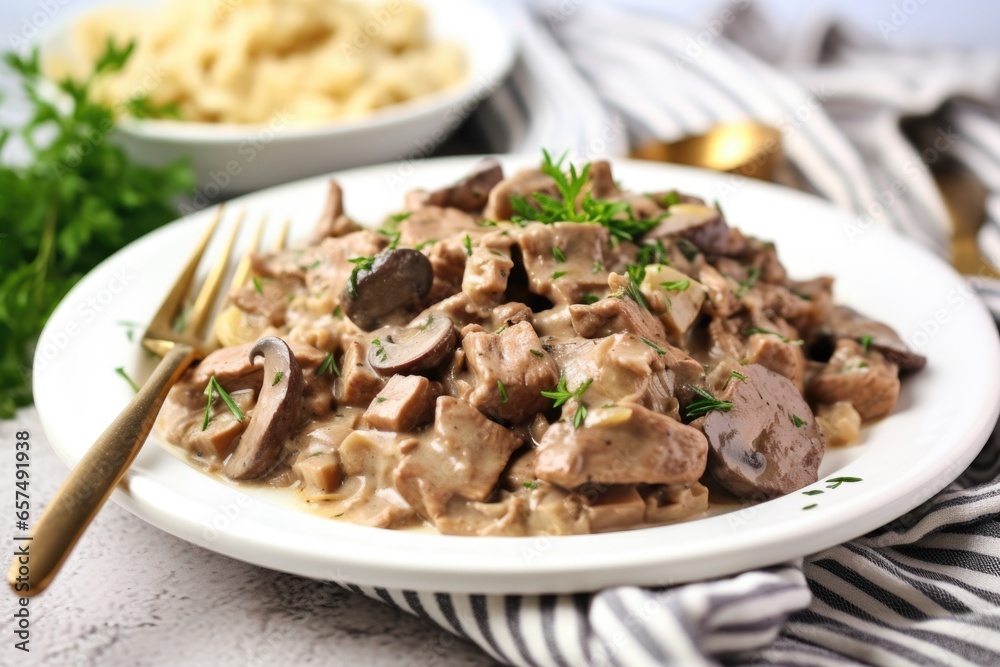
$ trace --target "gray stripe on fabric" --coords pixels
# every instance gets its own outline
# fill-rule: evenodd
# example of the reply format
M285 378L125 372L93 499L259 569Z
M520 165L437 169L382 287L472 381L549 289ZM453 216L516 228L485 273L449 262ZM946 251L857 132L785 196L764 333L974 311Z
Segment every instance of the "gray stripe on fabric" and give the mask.
M831 589L811 579L813 594L832 608L871 625L870 631L877 632L881 628L921 640L944 649L960 657L977 656L972 659L981 664L1000 664L1000 652L995 652L942 632L921 630L911 625L903 628L899 628L869 613ZM990 661L984 661L988 656Z
M420 617L432 621L433 620L424 608L416 592L407 590L402 592L405 600L413 612Z
M949 613L956 614L969 613L971 609L944 589L916 579L892 561L879 552L857 545L850 543L843 545L844 548L884 570L887 576L894 577L904 582L908 586L920 592L927 598Z
M983 553L959 549L943 549L922 547L914 544L912 545L895 545L895 550L901 554L919 560L934 564L955 567L1000 577L1000 559Z
M493 634L487 610L485 597L482 595L474 594L469 596L470 604L476 624L484 640L499 658L506 662L510 662L510 658L506 654L499 646Z
M628 611L619 595L618 589L611 589L601 593L601 599L618 617L624 627L654 660L665 661L667 657L654 639L650 636L649 631L642 622L626 623L624 619L635 618L635 614Z
M927 614L886 588L866 579L849 566L830 558L812 561L813 565L824 569L872 598L877 600L888 607L901 616L909 620L920 621L930 618Z
M434 598L442 614L455 633L464 638L469 639L455 611L453 600L449 594L441 593L435 593Z
M524 662L535 667L539 664L535 660L528 647L521 628L521 619L520 608L522 601L521 596L504 596L504 609L506 623L517 650Z
M788 623L793 624L799 623L805 625L820 626L832 632L875 646L904 658L917 665L933 664L931 660L924 654L915 651L894 641L870 632L861 631L841 621L830 618L811 610L807 610L792 617ZM872 632L878 633L878 628L871 627ZM789 628L790 632L794 632L794 628Z
M555 608L557 600L557 596L553 595L542 595L539 601L539 605L542 627L543 638L554 662L561 667L570 667L558 644L555 632Z

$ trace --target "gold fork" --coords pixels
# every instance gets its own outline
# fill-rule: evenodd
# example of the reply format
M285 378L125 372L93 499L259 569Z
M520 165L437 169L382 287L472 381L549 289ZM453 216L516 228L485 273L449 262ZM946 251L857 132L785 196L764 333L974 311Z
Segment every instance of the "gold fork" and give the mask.
M208 325L244 215L239 216L225 242L223 251L210 270L183 325L175 328L185 310L185 297L190 293L200 261L223 216L223 207L219 206L211 223L202 236L181 274L149 325L142 339L142 345L162 358L155 370L130 403L98 439L72 471L32 530L29 549L30 559L25 573L16 557L7 576L11 587L27 581L29 588L18 595L37 595L47 588L90 523L124 475L146 440L169 390L190 365L218 347ZM261 220L252 246L237 268L232 285L242 285L250 275L249 254L255 251L264 220Z

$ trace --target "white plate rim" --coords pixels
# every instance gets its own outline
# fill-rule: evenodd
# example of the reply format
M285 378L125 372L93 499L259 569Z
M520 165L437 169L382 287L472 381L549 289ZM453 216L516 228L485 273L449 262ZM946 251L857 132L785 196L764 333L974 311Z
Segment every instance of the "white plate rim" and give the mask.
M337 523L335 531L317 527L317 533L281 543L274 531L252 523L253 515L208 541L198 533L203 526L180 511L191 499L153 480L155 470L133 469L113 497L116 502L147 521L171 533L214 550L253 563L308 576L396 588L458 592L509 593L568 592L590 590L614 584L666 584L721 575L770 564L825 549L879 527L920 504L955 478L979 452L1000 413L1000 380L988 374L976 375L970 386L977 391L969 405L969 418L958 427L954 419L937 434L941 440L954 439L945 470L920 460L899 475L893 485L858 493L827 494L823 500L838 511L812 511L780 525L726 533L687 546L681 555L656 541L665 531L706 522L725 527L726 517L714 517L686 524L619 533L551 538L469 538L411 534L346 525L311 517L310 525ZM60 407L49 398L53 374L40 374L35 370L36 405L45 431L60 457L70 466L80 457L80 445L71 443ZM54 313L42 337L66 323L68 306L134 247L157 244L184 224L192 228L203 224L208 214L197 214L156 231L105 261L78 284ZM963 282L944 262L908 240L886 232L869 229L863 243L880 244L913 261L919 261L936 280ZM1000 349L992 319L978 300L962 313L963 332L978 333L984 346L977 353L987 369L1000 365ZM716 183L727 176L687 168L616 159L615 164L628 184L628 172L661 174L665 181L685 187L685 182ZM741 190L786 200L811 213L833 216L848 224L851 219L820 199L763 183L746 182ZM429 160L416 165L417 172L461 174L475 157ZM269 189L240 199L250 201L292 190L322 189L326 176ZM342 178L373 178L399 166L391 164L339 172ZM749 522L770 516L770 508L791 496L741 511ZM184 463L154 455L155 465L191 471ZM505 163L528 164L535 158L503 156ZM253 509L268 515L266 501ZM745 226L734 216L735 226Z

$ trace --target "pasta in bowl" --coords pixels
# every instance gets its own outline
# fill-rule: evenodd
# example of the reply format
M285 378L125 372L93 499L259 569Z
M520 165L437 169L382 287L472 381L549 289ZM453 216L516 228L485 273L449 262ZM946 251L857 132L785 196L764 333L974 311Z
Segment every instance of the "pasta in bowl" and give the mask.
M138 8L109 10L71 18L48 35L43 48L45 70L52 76L88 73L111 37L121 45L134 38L135 48L122 70L93 82L99 98L126 111L136 99L164 117L122 119L119 139L133 156L150 163L162 163L186 156L192 159L205 200L341 168L420 155L446 138L499 84L514 60L515 43L503 23L488 8L459 0L339 0L335 2L252 0L236 3L199 3L188 0L145 1Z
M254 279L233 294L234 306L218 324L222 347L187 374L171 393L159 423L165 440L185 449L194 460L238 483L291 487L322 515L382 528L432 527L445 534L484 535L578 534L641 527L699 516L709 507L709 485L725 497L760 501L791 493L815 482L824 447L856 441L861 425L891 413L900 391L900 374L921 369L925 362L888 327L832 302L832 279L793 280L783 268L774 244L739 233L718 208L677 191L631 192L618 186L607 162L569 168L547 156L541 167L506 176L498 163L486 160L460 181L437 190L410 192L404 209L377 231L362 229L344 212L343 193L334 181L310 245L254 258Z

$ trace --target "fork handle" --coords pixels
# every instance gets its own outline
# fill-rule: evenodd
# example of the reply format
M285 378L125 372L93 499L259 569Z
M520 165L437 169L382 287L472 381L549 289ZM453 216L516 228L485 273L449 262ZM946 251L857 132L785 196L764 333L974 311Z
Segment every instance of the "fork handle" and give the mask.
M197 356L195 347L177 342L160 362L149 379L130 403L97 440L71 472L31 532L30 538L16 543L16 548L26 544L27 556L16 555L9 571L8 582L19 596L37 595L46 589L96 514L107 500L146 440L169 390Z

